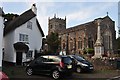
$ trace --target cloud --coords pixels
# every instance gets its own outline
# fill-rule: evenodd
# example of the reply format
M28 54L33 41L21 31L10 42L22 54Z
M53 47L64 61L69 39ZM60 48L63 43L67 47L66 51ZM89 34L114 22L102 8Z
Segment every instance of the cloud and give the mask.
M73 21L82 22L83 25L83 22L86 22L94 20L96 16L100 17L97 15L103 15L101 14L105 12L106 13L108 8L110 8L115 4L113 3L107 3L103 2L105 3L96 3L98 4L94 3L96 4L92 3L94 4L87 6L84 5L80 10L78 7L78 10L74 12L68 14L67 17L67 24L69 24ZM72 26L74 25L69 25ZM102 4L102 8L101 6Z
M94 20L97 17L95 16L99 17L100 15L100 18L103 12L104 14L105 16L106 11L107 13L106 9L111 8L112 5L113 7L114 3L94 3L88 6L85 6L86 3L82 3L75 5L77 3L74 3L71 5L74 5L76 9L75 10L71 10L72 7L74 7L70 5L72 4L71 3L67 3L63 4L64 3L59 3L59 6L57 3L51 2L40 2L36 3L37 5L38 12L37 13L37 17L42 28L46 36L48 33L48 17L54 16L53 15L53 14L58 12L59 10L59 15L58 17L62 18L66 16L67 16L67 27L75 26L77 24L86 23L86 22ZM70 6L65 6L66 4ZM101 6L102 4L102 8ZM70 7L70 11L69 9Z
M3 2L34 2L32 1L37 2L118 2L120 0L0 0Z
M49 34L48 33L48 16L49 18L52 13L50 14L48 14L48 12L50 8L50 7L54 8L53 5L54 7L54 3L50 2L51 3L47 3L41 2L43 3L39 2L37 3L37 7L38 11L37 9L38 13L37 11L37 17L41 26L43 30L45 35Z
M82 23L83 25L83 22L87 22L91 20L94 20L95 17L103 14L101 13L105 11L105 13L107 12L106 9L111 8L111 6L115 5L112 3L94 3L90 4L90 3L88 4L87 2L81 3L83 2L76 3L78 2L71 3L73 2L66 2L60 3L52 2L53 1L55 0L50 0L51 2L41 2L38 0L30 0L29 2L25 2L25 3L27 10L30 9L33 3L36 3L37 9L37 17L42 28L46 36L48 33L48 17L52 17L51 16L53 17L54 13L59 13L59 16L58 17L62 18L66 16L67 18L67 24L68 26L66 27L75 26L76 24L80 24ZM27 1L29 0L25 0L23 1ZM23 12L25 11L24 9ZM46 1L48 0L44 0Z
M66 21L67 27L69 27L74 26L78 24L82 24L87 22L90 21L94 20L97 17L95 16L100 17L101 17L102 13L106 14L105 13L108 11L106 10L115 4L113 3L103 2L99 3L97 2L93 2L89 3L85 2L81 3L83 2L78 3L74 2L75 3L67 2L60 3L52 2L40 2L37 0L31 0L30 2L26 2L26 7L27 5L30 9L33 3L36 3L37 9L37 17L42 28L46 36L48 33L48 17L51 17L52 16L53 18L53 14L57 13L58 14L59 12L59 16L58 17L62 18L66 16L67 16L67 23Z

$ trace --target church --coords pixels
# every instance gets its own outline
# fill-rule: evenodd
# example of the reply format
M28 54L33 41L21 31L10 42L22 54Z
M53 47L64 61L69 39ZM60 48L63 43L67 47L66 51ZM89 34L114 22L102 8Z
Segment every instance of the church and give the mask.
M102 46L102 48L100 48L102 51L100 55L107 55L107 54L112 54L112 53L115 53L115 50L116 50L115 40L116 40L115 21L114 21L109 17L108 14L105 17L101 18L94 19L93 21L87 22L88 23L80 24L80 25L75 25L75 26L69 28L66 28L66 17L63 20L62 18L58 18L58 17L57 18L55 14L53 18L50 18L48 19L48 36L51 32L57 32L59 34L60 41L61 43L60 43L60 48L61 50L66 50L67 54L75 54L75 53L82 54L85 52L85 50L87 50L87 49L93 49L95 54L96 53L95 49L97 50L97 48L95 48L96 45L99 47L99 46ZM99 43L98 41L100 41L100 45L99 44L97 45L97 43ZM99 20L100 20L100 23L99 23ZM100 26L99 28L98 26ZM100 24L98 25L98 24ZM99 39L101 39L99 40ZM99 51L98 52L99 52Z

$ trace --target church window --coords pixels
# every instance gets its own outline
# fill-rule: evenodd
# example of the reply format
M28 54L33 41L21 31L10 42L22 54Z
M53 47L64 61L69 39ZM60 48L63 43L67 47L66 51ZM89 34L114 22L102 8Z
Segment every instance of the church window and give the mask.
M52 25L50 25L51 30L52 29Z
M78 42L78 49L82 49L83 45L82 47L82 39L80 38Z
M93 41L90 37L88 40L88 47L90 48L94 48L93 45Z
M81 49L82 49L82 41L78 41L78 48Z
M59 27L62 27L62 24L59 24Z
M83 41L82 43L82 38L79 37L78 45L78 49L82 49L83 46L82 45Z
M104 43L105 49L111 49L111 45L110 47L111 44L110 39L111 39L110 34L107 30L104 35Z
M70 44L70 50L74 49L73 48L73 41L71 41Z
M63 49L65 49L65 43L63 43Z

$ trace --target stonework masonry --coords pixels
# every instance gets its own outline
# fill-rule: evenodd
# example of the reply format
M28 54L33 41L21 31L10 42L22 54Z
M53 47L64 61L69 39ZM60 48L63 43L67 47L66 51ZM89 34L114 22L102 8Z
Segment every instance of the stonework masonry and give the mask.
M115 24L115 20L114 22L108 15L102 18L98 18L93 20L93 21L82 24L75 26L66 29L66 16L65 19L58 18L57 19L55 15L54 18L50 19L49 17L48 24L49 22L48 26L49 30L48 32L48 36L51 32L58 32L61 43L61 50L63 49L68 50L68 53L71 54L77 53L82 54L83 54L84 50L89 48L94 49L95 43L97 39L97 27L98 25L97 20L99 19L103 20L101 22L101 38L103 42L104 49L104 53L106 54L110 53L114 53L116 48L115 42L116 38Z

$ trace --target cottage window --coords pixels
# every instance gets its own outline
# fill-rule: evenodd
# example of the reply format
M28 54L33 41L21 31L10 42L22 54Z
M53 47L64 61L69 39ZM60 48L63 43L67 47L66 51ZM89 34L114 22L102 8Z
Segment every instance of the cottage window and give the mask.
M32 53L34 52L31 50L27 52L26 57L27 58L32 58Z
M28 35L24 34L19 34L19 41L23 41L28 42L29 40L28 39Z
M32 22L30 21L28 21L27 26L27 28L32 29Z

